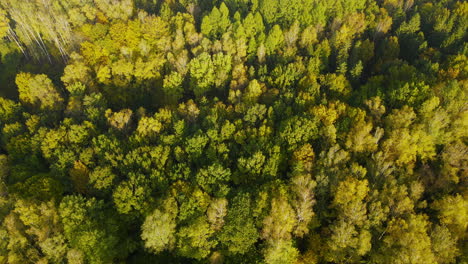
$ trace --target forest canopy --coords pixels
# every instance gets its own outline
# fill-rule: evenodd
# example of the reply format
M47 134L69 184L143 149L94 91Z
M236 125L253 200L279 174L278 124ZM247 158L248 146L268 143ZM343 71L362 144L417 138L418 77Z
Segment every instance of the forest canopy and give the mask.
M322 263L425 264L468 263L468 2L460 0L71 0L0 0L0 264L208 263L307 264Z

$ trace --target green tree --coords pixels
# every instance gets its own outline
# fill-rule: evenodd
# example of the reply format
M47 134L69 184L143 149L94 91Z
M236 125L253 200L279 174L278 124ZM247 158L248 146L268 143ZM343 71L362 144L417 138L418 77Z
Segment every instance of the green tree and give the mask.
M226 216L225 223L219 235L220 244L226 247L231 254L245 254L250 250L258 239L259 235L252 217L252 202L249 194L245 193L239 193L233 200Z
M119 183L113 192L113 200L117 211L123 214L133 215L145 212L147 209L147 204L150 203L150 197L152 189L149 181L144 175L132 173L128 175L128 179Z
M87 199L81 196L67 196L60 202L59 212L60 218L63 225L65 238L69 241L69 246L84 255L84 259L90 263L94 263L111 262L127 254L127 249L120 237L119 233L122 234L117 220L105 206L103 201L96 200L95 198Z
M189 66L190 78L192 85L192 89L196 96L201 96L210 91L214 84L215 78L215 69L214 69L211 57L208 53L204 52L199 55L190 61Z
M151 214L146 217L144 222L141 228L142 230L141 236L145 243L145 247L152 252L157 253L167 249L173 249L175 242L176 223L177 209L177 205L174 199L169 198L163 202L161 209L155 209Z
M213 193L219 196L224 196L229 189L227 184L230 180L231 173L229 169L223 168L223 166L216 163L208 167L200 169L196 176L196 180L199 186L203 189L209 193Z
M19 73L16 78L16 83L18 87L19 96L22 103L27 106L37 111L55 111L62 110L63 106L64 100L60 92L54 85L50 79L44 74L36 75L28 73Z
M115 181L116 177L112 170L109 166L101 167L97 166L94 170L90 172L89 176L89 180L92 185L97 189L102 190L107 190L113 186L113 182Z
M165 76L162 89L166 97L164 102L168 102L170 104L174 104L178 102L182 97L183 96L184 88L182 85L183 80L183 76L179 73L175 71Z
M221 3L220 8L213 7L212 11L207 15L203 17L201 25L201 32L205 35L211 38L218 38L225 33L230 25L229 15L229 11L225 3Z
M1 97L0 98L0 126L2 126L8 123L12 123L19 120L21 111L21 106L17 103L11 100Z
M268 55L276 54L275 53L278 49L282 47L284 40L284 36L280 26L278 25L274 25L270 31L265 41L265 46L267 56Z
M205 217L202 216L195 219L186 226L181 226L177 233L177 248L180 255L185 257L192 258L200 260L207 257L211 253L211 249L218 243L212 237L214 230L211 229L209 224Z

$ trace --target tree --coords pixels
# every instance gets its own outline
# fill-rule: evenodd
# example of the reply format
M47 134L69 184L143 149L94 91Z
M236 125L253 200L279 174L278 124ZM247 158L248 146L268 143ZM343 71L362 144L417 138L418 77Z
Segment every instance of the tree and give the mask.
M324 254L327 261L340 262L351 259L357 261L371 249L371 233L364 228L367 223L367 210L366 205L363 201L366 197L369 189L367 180L359 180L349 177L338 183L332 205L337 211L337 219L331 224L330 229L331 234L328 241L326 241L327 249Z
M63 108L64 99L58 89L54 86L52 82L47 76L43 74L35 75L28 73L19 73L16 78L16 83L18 87L19 95L21 102L25 105L31 108L36 111L57 111Z
M0 39L6 36L7 36L9 27L9 21L6 15L6 14L5 10L1 9L0 10Z
M75 191L79 193L84 194L87 192L87 187L89 179L89 171L87 167L83 163L79 161L75 161L72 169L70 169L70 173L71 181L72 179L74 185Z
M41 173L32 176L26 179L25 181L16 183L15 185L11 186L10 191L25 199L32 199L36 201L41 201L58 200L63 193L63 187L62 183L53 178L50 174L45 173Z
M260 97L263 92L263 90L261 84L255 79L250 82L249 83L244 93L244 101L247 103L253 102L257 102L259 97Z
M125 214L133 215L137 214L141 214L147 210L147 203L150 203L150 196L152 189L149 181L144 175L132 173L128 176L128 180L122 182L117 186L113 192L113 200L116 208L120 213Z
M183 80L183 76L179 73L175 71L174 71L169 74L165 76L162 89L165 94L166 98L166 102L174 104L178 102L182 97L183 95L184 89L182 85Z
M12 263L16 264L23 263L30 261L39 261L41 257L39 251L35 248L28 244L28 239L26 234L24 225L22 224L17 215L11 214L3 219L3 224L5 228L1 230L7 233L3 235L7 237L6 246L7 250L2 258L6 260L5 263Z
M258 238L258 232L255 226L254 220L252 217L252 202L249 194L245 193L239 193L232 201L225 220L225 223L219 235L219 240L221 244L228 249L231 254L245 254L251 249Z
M372 256L372 260L376 263L393 263L397 264L404 263L435 263L435 257L431 249L431 240L427 233L428 222L426 216L422 215L410 214L406 219L400 218L393 219L389 221L386 234L382 239L382 241L378 247L377 253Z
M85 58L81 55L77 53L70 54L71 62L65 67L63 77L62 75L61 80L67 85L72 85L77 82L87 85L91 84L95 81L91 77L92 70L85 62Z
M445 146L441 154L442 154L443 165L441 171L441 176L438 180L440 185L445 186L449 186L449 183L458 183L463 177L463 168L467 161L468 147L464 144L458 141L453 142L453 143L445 145Z
M265 262L269 264L282 264L280 263L290 264L295 263L299 254L297 249L292 245L292 241L288 240L279 240L265 249L264 256L265 254Z
M298 116L294 116L282 122L280 128L280 136L284 141L288 143L290 149L291 148L306 143L317 136L317 127L316 120L313 118L302 117Z
M217 7L213 7L212 11L208 15L203 17L201 25L201 32L208 37L213 39L218 38L227 31L227 29L230 25L229 15L229 11L225 3L221 3L219 10Z
M449 229L443 226L436 226L431 233L431 238L432 250L434 253L437 263L455 263L457 257L460 253L456 245L456 240L450 232Z
M269 215L266 216L263 221L262 238L274 244L274 242L281 240L287 240L291 239L291 234L294 228L297 223L296 222L294 211L288 202L282 197L278 198L273 198L271 201L271 207Z
M151 214L146 217L144 222L141 228L142 230L141 236L145 243L145 247L152 252L159 253L164 250L173 248L175 243L176 222L177 210L177 205L174 199L169 198L163 202L161 209L155 209Z
M180 227L177 233L177 246L179 254L184 257L193 258L200 260L207 257L210 253L212 248L217 245L216 241L211 238L214 232L211 228L205 217L202 216L195 219L188 225Z
M11 100L1 97L0 98L0 126L3 126L4 124L13 123L16 121L18 121L20 117L21 107L19 104Z
M453 0L234 0L220 1L198 0L0 0L0 179L0 264L45 263L210 263L214 264L255 263L374 263L378 264L467 263L467 217L468 117L467 113L468 91L468 2Z
M37 203L24 200L18 200L15 204L14 210L5 218L4 225L8 234L9 239L7 245L8 263L29 263L33 261L58 263L64 261L66 251L68 247L63 234L63 228L54 201L43 202Z
M216 77L214 81L215 86L219 89L222 90L225 86L225 84L229 81L230 73L231 75L232 63L232 58L230 54L226 55L223 53L217 53L213 55L212 60L214 68L214 73Z
M215 79L215 71L211 57L208 53L204 52L199 55L190 61L189 66L190 77L192 85L192 89L196 96L201 96L210 91L214 83Z
M62 5L51 5L51 3L30 1L5 0L1 2L2 6L8 13L15 25L8 33L24 54L28 50L27 54L32 56L37 60L42 59L46 59L51 63L53 57L66 61L67 57L77 42L73 37L73 33L70 26L66 12Z
M80 252L84 255L84 259L90 263L96 263L111 262L116 259L127 254L127 249L120 239L121 232L116 218L111 215L109 210L105 206L103 201L99 201L94 198L88 199L81 196L66 196L60 203L59 212L60 218L63 225L65 238L70 242L70 247ZM70 251L68 255L70 258Z
M292 205L296 213L297 225L293 232L295 236L302 237L309 233L309 225L312 220L314 216L313 206L315 202L313 190L316 185L309 174L304 173L294 176L291 180L291 189L294 194L294 198L292 201Z
M97 189L102 190L110 189L113 185L113 183L116 178L116 176L112 171L111 167L107 166L103 167L97 166L93 171L89 173L89 180L92 185Z
M364 112L360 112L356 116L354 123L353 121L353 126L350 130L347 136L346 145L351 151L358 152L371 152L377 150L377 144L379 139L378 134L372 135L371 132L373 129L372 123L364 121L366 115L362 113Z
M362 202L366 197L369 190L368 184L367 180L359 180L352 178L347 178L346 180L342 181L338 184L332 204L337 208L339 216L349 221L358 225L362 225L366 217L366 205Z
M329 91L330 95L340 96L338 97L347 96L351 91L351 86L349 82L344 75L334 74L326 74L321 80L321 84L323 84Z
M238 165L237 165L239 169L240 175L236 175L235 181L240 182L250 182L262 179L262 173L266 158L264 154L260 151L254 153L249 157L240 157L238 160Z
M96 0L95 2L97 7L104 12L104 14L108 17L112 19L119 19L126 20L132 15L134 11L133 9L134 5L133 1L127 0L116 2L109 0Z
M219 196L223 196L228 192L229 188L227 184L230 180L231 175L231 171L227 168L223 168L223 166L217 163L216 163L208 167L200 169L196 176L197 184L203 189L209 193L217 194L215 195Z
M188 138L186 139L185 150L191 159L196 161L202 154L209 140L209 138L201 133L196 134L192 136L194 137Z
M464 238L466 235L466 231L468 226L468 222L467 220L468 216L467 201L461 194L457 194L453 196L449 195L445 196L441 199L434 202L432 207L439 212L438 217L443 224L447 226L453 235L460 238Z
M128 109L124 109L118 112L114 112L114 114L110 109L106 111L106 117L110 126L118 131L121 131L126 132L131 128L132 120L132 114L133 114L132 110Z
M274 25L270 31L265 41L265 44L266 54L271 55L275 53L278 49L282 47L284 40L284 36L282 31L279 25Z
M224 198L216 198L218 199L213 199L209 206L207 210L207 214L208 220L211 224L211 228L215 230L215 231L219 231L223 226L225 222L225 217L227 213L228 200Z
M369 231L365 230L360 230L354 225L345 220L339 219L330 228L330 238L326 241L327 251L324 255L326 260L329 261L341 262L352 259L357 261L371 249L371 235Z

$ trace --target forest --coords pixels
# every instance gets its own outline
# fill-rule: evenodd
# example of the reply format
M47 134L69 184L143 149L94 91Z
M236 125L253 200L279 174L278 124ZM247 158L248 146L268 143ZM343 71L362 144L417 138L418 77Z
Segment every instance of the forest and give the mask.
M468 1L457 0L0 0L0 264L340 264L468 264Z

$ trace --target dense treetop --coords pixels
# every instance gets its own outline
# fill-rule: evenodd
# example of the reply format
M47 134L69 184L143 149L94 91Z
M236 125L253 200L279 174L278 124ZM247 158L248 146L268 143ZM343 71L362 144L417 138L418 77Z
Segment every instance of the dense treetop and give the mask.
M330 263L417 264L468 263L468 2L459 0L142 0L0 0L0 264L53 263L86 264L128 263L297 264Z

